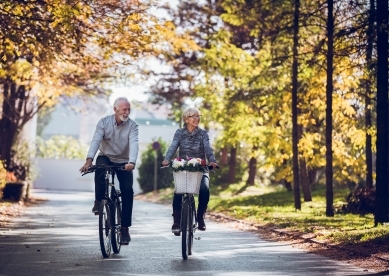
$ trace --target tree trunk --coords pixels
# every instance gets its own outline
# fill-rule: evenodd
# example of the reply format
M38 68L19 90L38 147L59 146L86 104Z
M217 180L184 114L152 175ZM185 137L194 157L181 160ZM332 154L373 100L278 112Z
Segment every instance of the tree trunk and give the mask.
M292 139L293 161L293 177L294 199L294 205L296 210L301 210L300 185L299 175L298 146L299 141L298 128L298 64L298 43L299 21L299 14L300 0L294 0L294 5L295 9L294 16L294 26L293 49L293 54L292 77Z
M317 180L317 177L318 173L317 169L313 168L315 169L308 169L308 177L309 185L311 186L315 184Z
M236 163L237 149L236 147L232 147L230 153L229 169L228 182L230 184L236 183L235 182Z
M312 201L311 187L310 186L307 168L305 160L302 158L300 158L300 162L299 166L300 172L300 179L303 192L303 194L304 202L308 202Z
M3 80L3 91L2 114L0 121L0 160L4 160L7 171L13 171L13 163L12 148L23 126L33 117L36 112L37 107L31 101L30 95L25 86L23 85L17 86L16 83L9 78Z
M293 190L292 183L289 181L285 179L283 180L284 184L284 185L288 192L291 192Z
M333 203L333 166L332 162L333 158L332 147L332 103L333 81L333 62L334 32L333 4L333 0L327 0L328 9L327 28L327 74L326 97L326 163L326 216L330 217L334 216Z
M365 109L365 118L366 140L366 189L373 189L373 172L372 137L370 131L371 131L372 123L371 115L372 111L371 90L371 81L372 63L373 43L374 39L373 36L374 29L375 11L375 7L374 0L371 0L370 3L369 18L369 22L367 32L367 38L366 61L367 65L366 84Z
M388 222L388 189L389 185L388 180L388 112L388 30L388 1L381 1L377 1L377 82L377 138L376 147L377 151L376 162L376 196L374 220L376 225L380 223Z
M15 106L14 108L15 103L16 85L8 79L3 85L3 91L4 99L3 97L2 116L0 123L0 159L4 160L6 169L10 170L12 156L11 155L12 146L18 131L18 127L15 121L16 121Z
M220 164L223 165L227 165L228 163L228 148L226 147L224 147L221 152Z
M248 179L246 183L247 186L253 186L255 184L255 180L257 167L257 159L255 157L251 157L251 158L249 162L249 174Z

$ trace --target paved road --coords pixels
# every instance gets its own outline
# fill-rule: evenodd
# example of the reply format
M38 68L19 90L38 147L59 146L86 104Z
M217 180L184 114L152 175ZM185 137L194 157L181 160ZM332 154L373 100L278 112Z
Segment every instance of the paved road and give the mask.
M97 224L97 217L90 213L94 194L86 193L55 192L42 190L34 190L33 195L50 199L42 205L28 208L22 218L17 218L11 228L0 228L0 276L21 275L180 275L194 276L273 275L367 275L371 273L355 267L339 263L313 254L309 254L287 245L261 240L255 234L236 230L208 221L206 232L201 232L201 241L195 240L193 255L184 261L181 256L180 238L175 237L169 230L171 226L171 209L167 206L135 200L133 226L129 229L133 240L128 246L122 247L121 253L112 255L107 259L103 259L99 248Z

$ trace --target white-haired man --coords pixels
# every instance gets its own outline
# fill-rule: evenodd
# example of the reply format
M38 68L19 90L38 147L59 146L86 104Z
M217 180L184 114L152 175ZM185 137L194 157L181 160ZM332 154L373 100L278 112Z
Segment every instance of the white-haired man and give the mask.
M122 198L122 216L121 221L122 225L121 230L122 244L128 244L131 240L128 228L132 225L133 193L133 171L135 167L139 149L138 134L138 124L129 118L131 107L130 103L126 97L118 97L114 103L114 114L105 117L99 120L90 145L85 164L79 171L83 172L87 171L92 165L93 160L98 150L100 151L96 159L96 164L123 164L125 170L121 171L117 171L117 177L119 181ZM99 206L104 194L104 170L96 170L95 175L95 200L92 212L98 215Z

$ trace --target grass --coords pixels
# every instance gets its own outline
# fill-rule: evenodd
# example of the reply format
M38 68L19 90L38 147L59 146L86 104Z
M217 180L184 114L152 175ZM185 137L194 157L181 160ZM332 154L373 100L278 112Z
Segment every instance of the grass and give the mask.
M243 184L236 184L223 191L215 189L215 194L212 190L212 196L209 205L210 209L245 221L271 227L286 228L287 230L315 234L316 238L326 240L334 244L357 243L375 240L380 240L389 237L389 227L385 225L374 227L374 219L372 214L365 215L345 214L336 211L335 217L328 217L324 214L326 209L325 186L320 186L312 191L312 202L302 202L301 210L294 209L294 197L292 192L289 192L284 189L277 188L272 190L268 188L251 188L252 192L246 192L238 195L234 194L236 190L239 190ZM334 188L334 209L339 211L343 204L346 204L346 197L349 192L349 188Z
M285 229L286 231L314 234L317 239L325 240L334 244L355 244L369 242L374 242L381 243L389 238L389 229L388 225L374 226L374 219L372 214L364 215L345 214L336 212L334 217L327 217L325 214L326 205L325 194L325 187L323 186L317 188L312 191L312 202L302 202L301 210L295 210L293 193L287 191L281 187L250 187L240 194L236 191L241 191L244 184L234 184L223 190L217 187L211 187L211 196L208 209L211 211L221 213L234 218L261 225L265 227L273 227ZM335 210L340 209L342 205L346 203L345 199L349 192L349 188L334 188L334 206ZM152 197L161 202L170 203L173 195L173 189L164 189L155 194L149 193L144 196L148 197Z

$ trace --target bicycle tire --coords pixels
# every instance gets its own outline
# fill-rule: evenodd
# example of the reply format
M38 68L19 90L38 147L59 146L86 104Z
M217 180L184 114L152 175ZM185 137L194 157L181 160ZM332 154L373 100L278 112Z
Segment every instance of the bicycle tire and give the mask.
M121 199L120 197L116 195L115 198L114 205L113 203L114 208L112 214L112 218L111 220L113 223L111 238L112 249L115 254L119 253L121 248L121 232L120 234L121 224L122 206Z
M189 227L190 222L189 219L190 215L190 211L189 200L185 200L185 201L182 207L181 222L182 243L182 256L185 261L188 257L188 241L189 233L190 225Z
M99 213L99 234L100 246L102 254L104 258L108 258L110 256L111 250L111 233L110 212L110 207L107 201L108 200L102 200L100 204Z
M194 223L195 214L195 210L192 205L192 207L189 211L190 214L189 219L189 226L188 235L187 239L188 255L192 255L193 243L194 235L195 221Z

